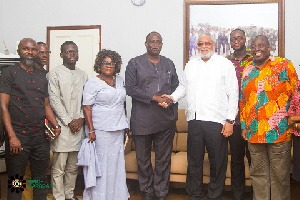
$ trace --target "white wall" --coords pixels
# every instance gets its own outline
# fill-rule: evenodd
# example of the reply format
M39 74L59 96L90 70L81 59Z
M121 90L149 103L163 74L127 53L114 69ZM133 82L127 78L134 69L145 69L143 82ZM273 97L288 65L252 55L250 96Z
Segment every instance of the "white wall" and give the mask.
M3 40L4 38L10 51L15 51L16 41L28 36L38 41L46 41L46 26L53 26L82 25L102 25L102 48L109 48L118 51L122 57L125 65L130 58L141 54L145 52L144 41L147 34L154 30L160 32L163 37L164 43L162 54L172 58L178 67L182 68L183 58L183 0L148 0L144 6L140 7L133 6L130 0L89 0L85 1L79 0L52 0L48 1L36 0L29 0L25 1L17 0L5 0L3 4L3 16L1 21L3 21Z
M145 52L144 42L146 34L154 30L160 32L163 37L164 43L163 49L161 53L173 60L177 68L178 75L182 76L183 66L183 10L184 0L148 0L144 6L140 7L133 6L130 0L38 0L0 0L0 52L3 52L2 41L4 39L10 52L15 52L16 48L16 42L25 37L30 37L38 41L46 41L46 26L94 25L102 25L102 48L107 48L118 51L123 59L123 67L121 73L123 77L126 65L129 59ZM300 27L298 22L300 18L300 4L298 0L285 0L285 43L286 57L293 61L299 73L300 56L298 55L300 44L299 35ZM180 108L185 108L185 100L180 102Z
M299 78L300 80L300 66L299 68L300 62L300 25L299 27L300 14L299 9L300 11L300 1L296 0L285 0L285 57L291 60L293 63L298 73Z
M134 6L130 0L89 0L85 1L79 0L50 0L46 1L38 0L29 0L25 1L17 0L3 0L3 12L0 21L3 22L2 28L4 32L2 36L5 40L10 51L15 52L16 46L16 42L25 37L29 37L39 41L46 41L46 26L53 26L88 25L102 25L102 48L108 48L119 52L123 60L123 64L121 74L124 77L125 68L130 58L146 53L144 44L146 35L152 31L157 31L162 35L164 44L161 54L171 58L174 62L177 68L179 74L181 74L183 69L183 0L148 0L144 6L140 7ZM131 101L128 97L127 109L131 109Z
M1 41L0 46L0 52L3 53L4 51L4 46L2 45L2 41L4 37L3 34L3 27L4 29L3 23L3 19L2 21L3 17L3 8L4 10L3 5L3 1L5 0L0 0L0 41L1 39L0 43Z

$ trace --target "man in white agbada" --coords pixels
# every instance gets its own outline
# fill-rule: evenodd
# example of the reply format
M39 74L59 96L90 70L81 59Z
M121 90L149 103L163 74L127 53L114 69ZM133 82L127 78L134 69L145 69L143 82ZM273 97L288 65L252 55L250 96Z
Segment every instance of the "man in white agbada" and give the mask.
M187 116L188 126L187 155L188 163L186 187L187 192L191 200L203 199L203 162L206 147L210 163L210 182L208 188L208 199L221 199L225 182L227 165L228 143L228 137L232 134L234 121L238 110L238 82L236 76L235 69L232 63L227 59L214 53L216 45L215 39L210 34L204 34L199 36L197 43L199 56L191 60L186 64L183 77L177 89L169 96L171 102L177 102L186 95L187 99Z
M53 152L53 163L51 175L53 187L53 198L56 200L75 200L78 198L74 196L74 190L78 171L77 162L77 155L84 137L84 128L83 130L84 117L82 109L82 99L83 87L88 78L86 73L75 66L78 59L78 46L72 41L67 41L61 45L61 51L60 55L63 60L63 65L59 65L48 73L49 88L48 86L50 103L52 108L55 113L57 120L61 126L61 134L56 139L51 142L51 149Z

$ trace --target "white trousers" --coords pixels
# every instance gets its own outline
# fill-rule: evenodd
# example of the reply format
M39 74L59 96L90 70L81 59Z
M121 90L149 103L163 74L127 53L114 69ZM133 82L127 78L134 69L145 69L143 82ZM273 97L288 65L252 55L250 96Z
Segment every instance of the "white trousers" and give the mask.
M53 199L56 200L63 200L72 198L74 196L74 192L76 181L77 176L78 172L77 161L78 150L74 152L53 152L53 162L51 176L53 188Z

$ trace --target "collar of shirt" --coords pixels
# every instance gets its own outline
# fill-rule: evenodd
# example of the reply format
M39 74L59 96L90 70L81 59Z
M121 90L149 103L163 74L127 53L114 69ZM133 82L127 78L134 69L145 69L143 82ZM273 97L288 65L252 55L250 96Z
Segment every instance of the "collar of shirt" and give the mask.
M216 55L214 52L212 56L211 56L207 62L216 60ZM200 56L198 54L197 58L199 61L204 62Z
M247 60L253 57L251 53L251 49L250 49L246 47L246 54L241 61ZM234 60L235 61L239 61L236 59L235 52L234 52L226 57L228 58L228 59L232 61Z
M252 61L252 65L256 67L256 68L260 70L261 69L265 67L269 62L270 61L275 61L275 57L273 56L269 56L269 57L262 67L258 68L255 64L256 64L255 60Z

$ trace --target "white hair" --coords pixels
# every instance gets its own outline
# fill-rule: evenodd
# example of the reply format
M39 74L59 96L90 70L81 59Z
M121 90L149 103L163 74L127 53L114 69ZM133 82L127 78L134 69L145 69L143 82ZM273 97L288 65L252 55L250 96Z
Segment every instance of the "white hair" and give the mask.
M215 45L216 41L216 40L214 36L209 33L203 33L198 36L198 40L201 38L199 37L208 36L209 36Z

